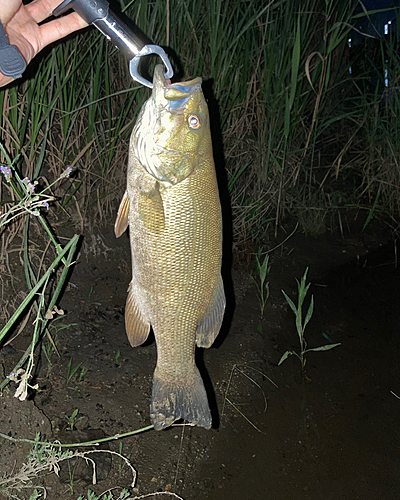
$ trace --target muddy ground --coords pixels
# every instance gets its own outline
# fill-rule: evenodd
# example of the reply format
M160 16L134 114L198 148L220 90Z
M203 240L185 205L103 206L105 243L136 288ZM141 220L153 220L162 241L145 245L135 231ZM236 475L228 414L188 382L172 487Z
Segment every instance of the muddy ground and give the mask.
M343 234L327 234L318 238L306 237L298 231L271 253L270 294L261 324L257 289L246 267L236 265L225 277L228 307L222 331L213 348L199 353L198 360L208 391L214 418L213 430L176 426L161 432L152 430L110 443L109 448L128 457L137 472L137 481L132 496L167 490L189 500L290 499L331 500L400 499L400 401L394 394L400 395L399 360L400 328L400 274L395 243L384 229L369 226L363 233L357 225ZM156 349L153 339L137 349L131 349L125 334L123 317L130 266L128 237L115 240L110 226L100 237L87 238L67 289L59 305L68 313L58 321L58 330L52 330L60 356L53 353L50 366L42 353L35 381L40 389L30 401L21 402L13 397L15 387L12 383L1 397L0 432L18 438L33 438L38 429L46 439L73 442L128 432L149 425L149 406ZM90 488L99 493L116 486L127 487L131 484L131 471L114 455L112 461L103 460L98 465L99 483L92 487L90 473L63 469L60 480L55 474L49 474L35 483L46 485L48 499L75 499ZM277 362L286 350L299 350L293 314L281 293L282 288L296 301L296 277L300 278L307 267L316 309L306 331L309 348L340 341L340 346L328 352L308 352L307 379L300 376L298 360L292 355L279 367ZM15 475L31 445L0 440L0 471ZM9 373L29 343L22 333L15 342L0 351L2 376ZM289 226L270 247L282 242L293 228ZM80 363L80 368L68 383L68 372ZM76 408L79 412L71 426L68 420ZM22 490L18 497L28 499L30 490Z

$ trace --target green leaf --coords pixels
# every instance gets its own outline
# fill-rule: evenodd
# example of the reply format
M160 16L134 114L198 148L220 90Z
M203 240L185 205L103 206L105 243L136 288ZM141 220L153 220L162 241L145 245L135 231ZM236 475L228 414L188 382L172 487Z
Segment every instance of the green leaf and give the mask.
M259 269L260 279L262 284L263 284L269 271L268 267L269 261L269 255L267 254L264 259L262 265L260 265L260 260L259 262L257 258Z
M297 315L297 309L294 303L293 302L283 290L281 290L285 298L295 315Z
M289 99L286 93L285 96L285 103L284 122L284 135L286 140L288 139L290 127L290 114Z
M301 34L300 25L300 15L297 21L297 25L296 36L292 56L291 81L291 88L288 106L290 112L292 109L295 98L297 85L299 64L300 64L300 54L301 50L300 41L300 32Z
M304 323L304 329L310 320L312 316L314 308L314 303L313 296L311 296L311 300L310 305L307 312Z
M4 338L8 331L14 323L22 313L27 305L29 303L46 281L62 259L66 253L72 249L71 255L75 252L75 250L79 237L78 235L75 235L69 242L61 251L57 258L53 262L49 268L43 276L31 290L30 292L1 331L0 334L0 340Z
M279 362L278 361L278 366L285 360L289 357L288 356L293 354L294 353L290 351L286 351L282 356Z
M31 495L30 494L29 500L36 500L42 497L42 495L36 488Z
M301 342L303 337L304 329L302 325L302 320L301 309L301 305L296 313L296 328Z
M70 381L77 372L80 367L82 363L80 362L75 368L74 367L70 373L69 372L69 377L68 382Z
M377 194L372 207L371 208L369 212L366 220L363 226L362 231L363 232L366 228L373 217L375 210L378 204L381 192L381 188L382 186L380 183L379 186Z
M309 272L309 267L307 267L302 277L302 282L305 284L307 278L308 270Z
M331 349L337 346L341 345L341 343L336 343L334 344L326 345L315 348L312 348L308 349L305 351L303 352L316 351L326 351Z
M237 183L240 177L251 164L250 160L249 162L245 163L241 168L239 168L232 173L230 178L228 182L228 190L229 194L232 194L234 187Z

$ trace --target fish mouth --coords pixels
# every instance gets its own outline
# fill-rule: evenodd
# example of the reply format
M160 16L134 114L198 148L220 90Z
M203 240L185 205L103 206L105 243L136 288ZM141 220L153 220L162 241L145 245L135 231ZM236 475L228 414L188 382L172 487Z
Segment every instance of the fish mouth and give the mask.
M193 79L185 82L179 82L171 84L167 84L167 89L170 88L174 88L185 93L192 93L197 91L200 90L202 81L201 77L197 77Z
M156 101L164 101L163 106L172 112L184 109L187 103L192 96L201 90L202 79L199 77L184 82L170 83L170 80L167 80L164 75L164 68L161 64L156 66L153 79L153 94Z

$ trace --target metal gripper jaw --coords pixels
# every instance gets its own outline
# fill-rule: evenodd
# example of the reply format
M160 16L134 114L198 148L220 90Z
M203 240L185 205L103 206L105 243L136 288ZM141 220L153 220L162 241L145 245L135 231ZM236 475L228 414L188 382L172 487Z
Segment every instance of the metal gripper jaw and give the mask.
M147 55L155 54L159 56L165 65L166 70L164 74L166 79L172 78L173 74L173 70L170 62L165 52L161 47L154 45L148 37L136 26L132 30L124 23L110 10L107 0L64 0L53 12L53 16L59 16L72 9L80 15L88 24L92 24L126 56L129 61L130 73L133 79L146 86L152 88L152 83L144 78L139 73L139 66L140 58Z

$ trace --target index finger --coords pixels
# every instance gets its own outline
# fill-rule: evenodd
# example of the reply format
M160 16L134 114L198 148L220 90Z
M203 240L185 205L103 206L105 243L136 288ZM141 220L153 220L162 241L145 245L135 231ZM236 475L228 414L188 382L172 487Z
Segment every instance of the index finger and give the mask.
M41 48L42 48L76 31L88 26L88 25L78 14L74 12L66 16L59 18L53 20L39 26L41 37Z
M51 16L55 8L59 6L62 2L62 0L35 0L25 6L25 7L31 17L38 23L39 23Z

